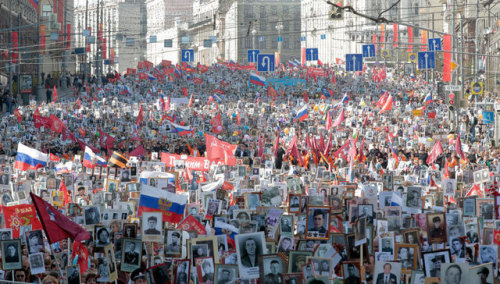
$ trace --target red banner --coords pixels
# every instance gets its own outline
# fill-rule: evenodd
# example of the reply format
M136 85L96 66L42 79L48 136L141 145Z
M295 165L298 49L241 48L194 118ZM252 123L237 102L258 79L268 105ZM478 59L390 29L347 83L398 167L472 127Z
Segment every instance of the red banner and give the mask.
M393 47L397 47L398 45L398 39L399 35L398 28L398 24L394 23L393 26Z
M71 24L67 24L66 27L66 50L69 50L71 47Z
M12 238L20 238L20 227L25 226L31 225L31 230L42 229L42 225L36 215L36 211L34 205L21 204L23 205L9 206L3 206L3 210L5 221L5 228L12 228Z
M59 134L61 133L64 127L64 125L62 121L56 116L52 114L51 114L49 118L50 122L50 128L54 131Z
M427 51L428 47L427 49L428 42L427 37L427 31L423 30L421 30L421 49L419 50L423 51Z
M408 29L408 43L407 52L412 52L413 50L413 28L411 27L406 28Z
M443 58L444 62L443 67L443 82L450 82L451 80L451 47L452 43L451 40L451 36L450 34L446 34L443 38Z
M103 60L106 60L107 58L107 42L106 38L103 38L102 41L102 52Z
M209 172L211 163L209 159L205 158L197 157L192 157L188 156L185 160L184 158L186 168L191 170ZM172 154L168 153L161 153L161 163L165 163L166 167L174 167L175 163L175 161L180 160L181 160L181 155Z
M377 36L378 35L374 34L372 36L372 44L376 45L375 46L375 54L377 54Z
M205 137L206 139L207 158L212 161L222 161L226 165L232 166L236 165L235 153L237 146L220 140L213 136L207 134Z
M13 64L16 64L18 61L18 32L12 32L12 41L13 45L11 55L11 59Z
M193 230L202 235L206 235L206 231L205 226L198 221L191 215L187 216L182 222L177 225L177 229L182 229L180 230L186 231Z
M381 29L380 38L380 42L381 44L385 43L385 26L383 23L380 27Z
M45 54L46 39L46 35L45 31L46 29L45 25L40 25L40 49L42 52L42 54Z
M51 127L51 123L50 118L36 115L33 115L34 123L35 127L38 128L42 127L42 126L46 128L50 128Z

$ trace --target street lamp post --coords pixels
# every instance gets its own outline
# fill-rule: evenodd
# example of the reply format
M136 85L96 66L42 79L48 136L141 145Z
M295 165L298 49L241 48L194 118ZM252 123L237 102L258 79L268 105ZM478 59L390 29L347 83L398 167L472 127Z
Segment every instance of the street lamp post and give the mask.
M257 32L255 28L253 28L251 32L252 36L252 49L255 49L256 41L256 34Z
M281 32L283 29L283 25L280 21L276 26L276 28L278 31L279 36L278 39L278 51L280 57L281 55L282 43Z

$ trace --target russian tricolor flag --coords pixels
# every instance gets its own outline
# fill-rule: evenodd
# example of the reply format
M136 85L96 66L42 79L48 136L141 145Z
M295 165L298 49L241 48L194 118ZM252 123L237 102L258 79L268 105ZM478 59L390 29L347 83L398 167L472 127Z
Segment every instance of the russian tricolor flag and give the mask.
M424 101L425 105L427 105L432 102L432 93L428 93L425 97L423 103Z
M85 150L83 164L86 168L94 168L97 166L106 167L108 162L104 159L98 156L87 146L86 145Z
M169 121L169 122L172 126L174 131L178 133L179 133L180 136L183 136L188 135L193 133L193 130L188 126L183 126Z
M297 112L297 116L295 118L296 120L303 121L308 118L308 105L306 104Z
M155 81L156 79L154 76L148 73L147 74L147 75L150 81Z
M186 202L187 204L187 196L173 193L146 185L142 184L141 187L141 191L139 203L138 216L142 216L142 212L161 212L162 216L163 222L177 223L181 221L184 213Z
M17 154L15 164L15 168L23 171L32 170L36 170L40 168L45 167L47 164L48 159L48 155L19 143L18 144Z
M265 78L254 73L251 73L250 76L250 83L253 84L261 86L265 86L266 79Z

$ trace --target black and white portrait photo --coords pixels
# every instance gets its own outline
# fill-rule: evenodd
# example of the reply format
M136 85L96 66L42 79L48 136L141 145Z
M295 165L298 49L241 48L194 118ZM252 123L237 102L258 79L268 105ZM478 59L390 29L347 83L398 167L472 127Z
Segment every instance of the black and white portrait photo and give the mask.
M469 265L465 263L441 263L441 273L440 277L442 281L441 283L452 284L457 284L474 283L472 282L467 282L467 278L469 274Z
M34 254L29 254L28 258L29 260L30 265L31 273L36 274L44 273L46 271L45 269L45 265L43 255L42 253L36 253Z
M216 269L214 283L217 284L234 284L236 280L238 277L238 269L236 265L216 265Z
M84 208L85 224L86 226L98 224L101 222L101 216L99 207L95 206L89 206Z
M260 275L260 279L263 279L263 283L267 284L274 283L282 283L283 279L283 275L284 267L283 259L277 255L264 255L260 258L262 259Z
M444 263L451 263L451 255L449 250L441 250L439 251L424 252L422 255L424 267L424 270L426 277L441 277L441 265Z
M280 238L278 245L278 252L287 252L292 250L293 248L294 243L294 239L291 237L281 235Z
M0 175L0 186L6 186L10 184L10 175L6 173Z
M320 206L314 207L308 207L307 230L306 234L307 238L324 239L328 239L328 228L330 220L330 212L329 207L318 207Z
M129 182L130 180L131 175L130 170L131 169L122 169L121 174L121 179L120 177L121 182Z
M490 263L490 262L495 264L496 266L497 260L497 254L498 256L497 250L497 246L495 245L480 245L479 248L479 261L481 264Z
M456 185L456 179L445 179L443 183L444 190L444 194L448 196L453 196L455 195Z
M396 262L390 262L378 261L375 263L374 284L395 284L400 283L401 275L401 264Z
M219 214L220 200L216 199L208 199L207 209L206 211L206 215L211 216L218 214Z
M162 218L162 212L144 212L142 215L142 224L143 240L152 241L162 241L163 230L162 225L163 225Z
M175 273L175 282L173 283L185 284L189 284L190 270L190 261L188 260L182 260L177 266Z
M166 234L165 256L166 255L176 255L180 254L181 250L181 232L179 231L172 230L168 230Z
M77 266L68 266L67 269L66 273L67 277L67 283L70 284L80 284L80 276L79 267Z
M492 262L487 264L485 264L469 268L469 270L467 274L467 283L471 283L490 284L494 283L494 271Z
M406 201L406 207L415 210L419 210L422 206L421 191L421 187L417 187L411 186L407 188Z
M96 226L95 229L96 247L104 247L110 244L110 233L108 228L99 226Z
M257 232L259 233L238 234L235 239L236 247L237 252L239 257L238 260L238 264L241 277L246 278L255 278L259 277L259 260L260 256L266 253L265 241L264 232Z
M11 240L12 238L12 229L1 229L0 232L0 240L2 241L7 240Z
M22 267L21 260L21 240L15 240L1 241L1 247L3 270L9 270L19 269Z
M137 234L137 224L131 223L125 223L123 226L123 237L126 238L136 238Z
M29 251L30 254L37 253L41 251L44 247L43 239L43 235L41 230L36 230L34 231L29 231L25 233Z
M142 250L142 243L140 240L132 239L123 239L122 255L121 266L121 270L131 272L140 267L141 262Z

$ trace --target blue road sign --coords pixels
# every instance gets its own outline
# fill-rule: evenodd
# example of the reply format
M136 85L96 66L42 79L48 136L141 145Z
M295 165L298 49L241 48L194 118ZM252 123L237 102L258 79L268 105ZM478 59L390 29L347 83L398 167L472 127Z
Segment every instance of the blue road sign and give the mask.
M301 36L300 39L300 41L306 41L306 36Z
M194 61L194 50L192 49L184 49L186 50L182 50L181 56L182 62L190 62Z
M259 42L263 42L264 40L264 36L259 36L258 38Z
M248 50L248 62L250 63L257 62L257 56L260 52L260 50Z
M257 59L257 71L268 72L274 71L275 67L275 55L273 54L258 54Z
M311 61L318 60L318 48L306 48L306 61Z
M430 51L432 52L418 52L418 69L422 70L427 69L434 69L435 67L435 59L434 52Z
M362 71L363 63L363 55L361 54L346 54L346 71Z
M375 45L373 44L369 44L371 45L363 45L362 47L362 51L363 57L375 57Z
M282 36L278 36L277 38L277 42L282 42L283 40Z
M319 37L322 39L326 39L326 34L323 34Z
M441 39L439 38L429 38L428 41L428 50L431 51L438 51L442 50L441 41Z
M494 115L493 111L483 111L483 123L487 124L494 123Z

